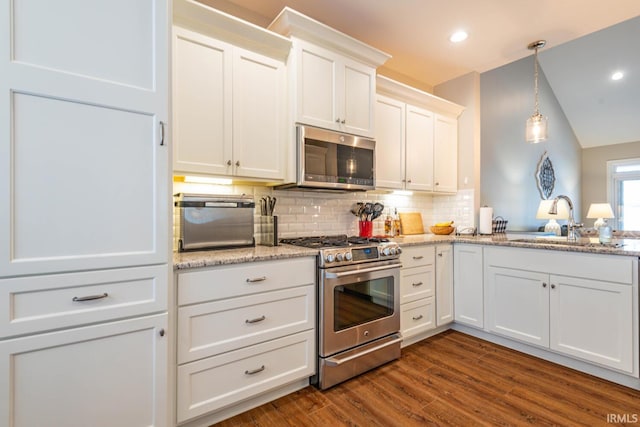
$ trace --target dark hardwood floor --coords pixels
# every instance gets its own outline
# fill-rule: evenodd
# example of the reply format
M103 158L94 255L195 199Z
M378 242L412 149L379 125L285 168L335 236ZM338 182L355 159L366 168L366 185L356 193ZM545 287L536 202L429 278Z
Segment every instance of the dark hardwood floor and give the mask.
M222 422L219 426L406 426L440 425L463 426L563 425L568 426L631 425L640 426L640 392L566 368L454 331L449 331L403 349L401 359L393 362L325 391L309 387Z

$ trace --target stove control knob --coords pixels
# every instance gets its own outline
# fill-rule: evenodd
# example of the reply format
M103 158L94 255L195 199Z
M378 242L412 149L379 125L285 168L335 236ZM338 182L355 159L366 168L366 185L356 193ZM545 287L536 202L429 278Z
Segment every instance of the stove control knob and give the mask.
M382 249L382 255L385 256L389 256L391 253L390 248L386 247Z
M351 252L346 252L344 255L346 261L350 261L352 260L352 256Z
M391 255L396 255L397 253L397 251L395 247L391 247L393 248L390 248Z
M402 253L402 250L399 246L396 250L396 252L398 255Z
M336 256L336 261L338 262L342 262L344 259L344 254L340 253L339 252Z
M332 254L328 254L325 259L327 263L332 263L334 260L334 255Z

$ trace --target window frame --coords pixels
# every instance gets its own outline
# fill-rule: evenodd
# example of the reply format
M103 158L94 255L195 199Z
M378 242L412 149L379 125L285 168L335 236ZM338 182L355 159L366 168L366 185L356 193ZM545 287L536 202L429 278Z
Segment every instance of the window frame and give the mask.
M620 196L618 190L622 181L631 180L640 180L640 158L632 158L630 159L611 160L607 161L607 200L610 204L614 212L615 218L610 221L610 225L617 230L623 230L624 224L624 217L620 214L623 210L622 205L619 200ZM638 165L638 171L619 172L615 171L618 167L629 166ZM620 222L622 221L623 227L620 227Z

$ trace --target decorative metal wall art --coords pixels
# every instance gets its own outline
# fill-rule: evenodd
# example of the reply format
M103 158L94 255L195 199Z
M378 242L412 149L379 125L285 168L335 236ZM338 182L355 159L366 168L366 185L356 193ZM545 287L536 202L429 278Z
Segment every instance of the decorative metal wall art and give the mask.
M537 187L543 200L549 199L553 191L555 183L555 175L552 163L546 151L542 155L537 167L536 174Z

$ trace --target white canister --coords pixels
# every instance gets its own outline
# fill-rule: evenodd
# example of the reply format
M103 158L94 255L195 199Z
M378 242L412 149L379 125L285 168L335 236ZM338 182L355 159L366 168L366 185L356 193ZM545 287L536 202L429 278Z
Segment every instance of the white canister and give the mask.
M488 235L492 234L493 207L482 206L479 211L479 234L484 234Z

